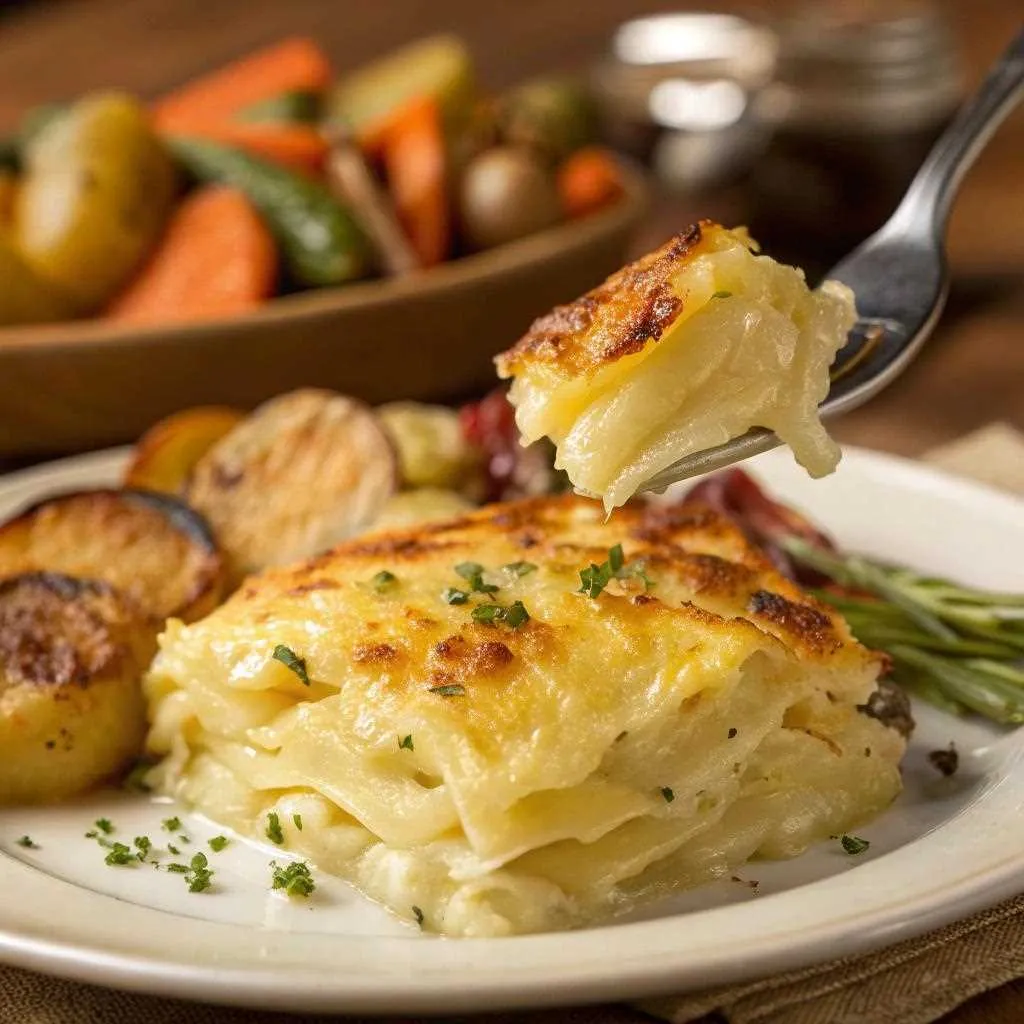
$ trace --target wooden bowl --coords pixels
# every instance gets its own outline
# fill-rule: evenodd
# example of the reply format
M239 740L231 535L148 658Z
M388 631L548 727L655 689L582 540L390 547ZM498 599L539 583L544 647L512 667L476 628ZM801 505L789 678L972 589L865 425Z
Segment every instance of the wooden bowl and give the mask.
M69 452L130 441L159 418L193 404L226 404L249 408L274 394L307 384L328 387L377 403L398 398L443 402L482 391L497 382L492 357L516 340L536 317L588 290L625 262L630 235L646 208L646 189L641 173L626 169L624 195L618 203L587 218L557 226L517 242L471 256L405 278L373 281L279 298L246 316L147 328L114 326L95 319L0 330L0 456Z

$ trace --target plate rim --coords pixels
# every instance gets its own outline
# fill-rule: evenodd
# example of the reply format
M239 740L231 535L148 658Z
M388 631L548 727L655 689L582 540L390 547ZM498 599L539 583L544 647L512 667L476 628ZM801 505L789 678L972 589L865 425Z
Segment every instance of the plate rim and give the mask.
M699 979L673 971L672 929L680 924L678 916L569 933L482 940L313 936L339 950L366 942L376 947L417 949L398 958L409 963L405 980L392 974L363 975L290 964L263 970L220 962L186 962L180 937L160 953L114 950L64 939L18 933L17 912L0 905L0 962L80 981L151 994L241 1006L298 1011L378 1013L489 1010L549 1006L680 993L702 986ZM795 967L809 967L834 957L833 942L843 941L843 956L860 954L913 937L991 905L1024 889L1024 851L993 836L996 851L982 876L965 867L951 882L946 876L908 897L821 921L806 933L777 931L785 940L776 950L758 950L753 971L747 959L722 946L704 958L703 968L714 973L712 984L719 985ZM893 474L914 486L957 492L969 501L994 502L1001 513L1024 514L1024 500L996 488L897 456L844 445L844 456L871 473ZM0 477L0 502L15 491L26 501L67 475L114 477L124 463L129 449L118 448L57 460ZM972 840L969 829L970 811L991 815L1001 807L1024 803L1024 728L1008 746L1012 786L997 785L986 794L987 808L973 805L936 829ZM743 914L755 920L783 900L836 884L836 876L747 903L694 912L685 916L704 925ZM0 853L0 893L12 891L27 876L40 876L48 887L63 886L91 901L108 902L111 898L43 874ZM448 970L475 947L506 952L501 971L463 973L456 984ZM888 863L913 857L921 844L934 841L932 832L855 869L862 887ZM591 952L580 963L566 964L553 955L568 941ZM210 937L246 932L244 925L197 921ZM183 920L163 910L120 904L118 918L161 915ZM615 946L616 969L608 972L606 957L596 956L603 933ZM293 944L309 933L271 933L270 946L280 941ZM651 951L652 936L668 945ZM458 960L442 951L459 950Z

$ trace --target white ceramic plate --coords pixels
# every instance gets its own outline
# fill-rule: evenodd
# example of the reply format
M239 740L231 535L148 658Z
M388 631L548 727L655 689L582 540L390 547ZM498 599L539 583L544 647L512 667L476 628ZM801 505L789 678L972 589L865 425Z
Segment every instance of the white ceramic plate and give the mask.
M919 708L919 725L905 763L906 792L886 815L860 832L872 843L868 852L853 858L829 842L792 861L749 865L741 874L759 886L727 881L657 905L626 921L572 933L493 940L440 940L415 933L337 882L319 874L315 897L300 906L268 891L269 863L281 851L236 840L218 854L204 844L223 830L170 804L121 793L98 794L74 805L0 811L0 959L21 966L122 988L256 1007L314 1011L404 1013L475 1010L632 998L714 985L868 950L923 932L1024 889L1024 730L1015 734ZM756 472L777 495L801 507L835 533L843 545L988 587L1024 591L1024 503L896 458L849 450L837 474L817 483L806 478L785 453L772 452L755 461ZM214 891L188 894L182 876L148 868L105 867L102 849L83 835L100 815L112 819L124 841L143 833L188 852L204 847L216 872ZM51 491L116 482L122 455L102 452L0 480L0 514ZM960 750L961 770L944 780L927 764L926 753L954 741ZM177 812L185 823L188 844L161 830L161 820ZM30 834L39 849L18 846L21 835Z

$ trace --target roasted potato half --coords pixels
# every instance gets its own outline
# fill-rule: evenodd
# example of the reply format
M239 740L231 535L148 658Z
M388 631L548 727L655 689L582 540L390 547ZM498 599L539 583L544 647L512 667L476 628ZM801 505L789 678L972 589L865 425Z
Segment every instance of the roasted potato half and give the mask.
M301 389L265 402L202 457L192 473L186 492L187 501L207 518L227 556L233 581L267 566L289 562L321 552L371 523L397 488L399 476L395 447L370 408L355 400L326 390Z
M123 769L141 750L146 728L145 705L139 679L156 650L154 623L128 599L105 583L49 573L27 573L0 582L0 805L51 802L80 793Z
M199 460L211 447L244 419L244 412L227 407L208 406L188 409L162 419L145 432L135 445L124 479L125 486L175 495L182 494L193 469Z
M158 622L172 616L192 621L208 613L219 603L225 588L225 562L209 528L202 517L176 498L140 490L93 490L60 495L30 507L0 527L0 577L31 571L57 572L81 578L103 580L125 594Z

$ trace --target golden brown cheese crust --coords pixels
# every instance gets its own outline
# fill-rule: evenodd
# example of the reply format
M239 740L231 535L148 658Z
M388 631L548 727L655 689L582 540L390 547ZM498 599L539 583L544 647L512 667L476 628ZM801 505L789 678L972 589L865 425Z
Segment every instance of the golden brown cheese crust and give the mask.
M251 578L231 602L236 617L273 615L279 595L290 603L301 598L345 601L344 592L335 597L330 591L355 585L363 587L378 570L387 569L402 579L429 579L439 593L445 586L464 586L452 568L463 561L477 561L493 568L522 559L541 567L550 580L546 585L578 597L580 569L606 561L610 546L622 544L627 562L641 560L655 585L648 593L638 578L613 580L599 598L606 613L623 621L660 615L694 620L752 624L806 658L824 662L833 657L879 661L854 641L844 621L778 573L729 521L704 506L630 504L606 521L598 503L576 496L538 497L489 506L454 520L352 540L308 562ZM406 642L420 634L431 643L428 660L434 686L479 676L500 676L515 658L539 658L552 651L553 635L536 616L515 631L472 623L468 606L449 606L433 598L427 608L420 599L382 609L381 621L365 620L351 660L366 666L393 667L406 657ZM501 590L490 599L500 604L509 599ZM535 582L530 575L522 581L524 589Z
M679 315L685 301L672 290L671 281L684 263L698 254L705 230L712 225L705 221L687 228L658 249L614 273L600 285L573 302L556 308L535 321L524 336L510 349L497 357L498 372L503 378L517 375L527 364L545 364L570 376L591 372L603 365L640 351L648 344L659 340L668 325Z

